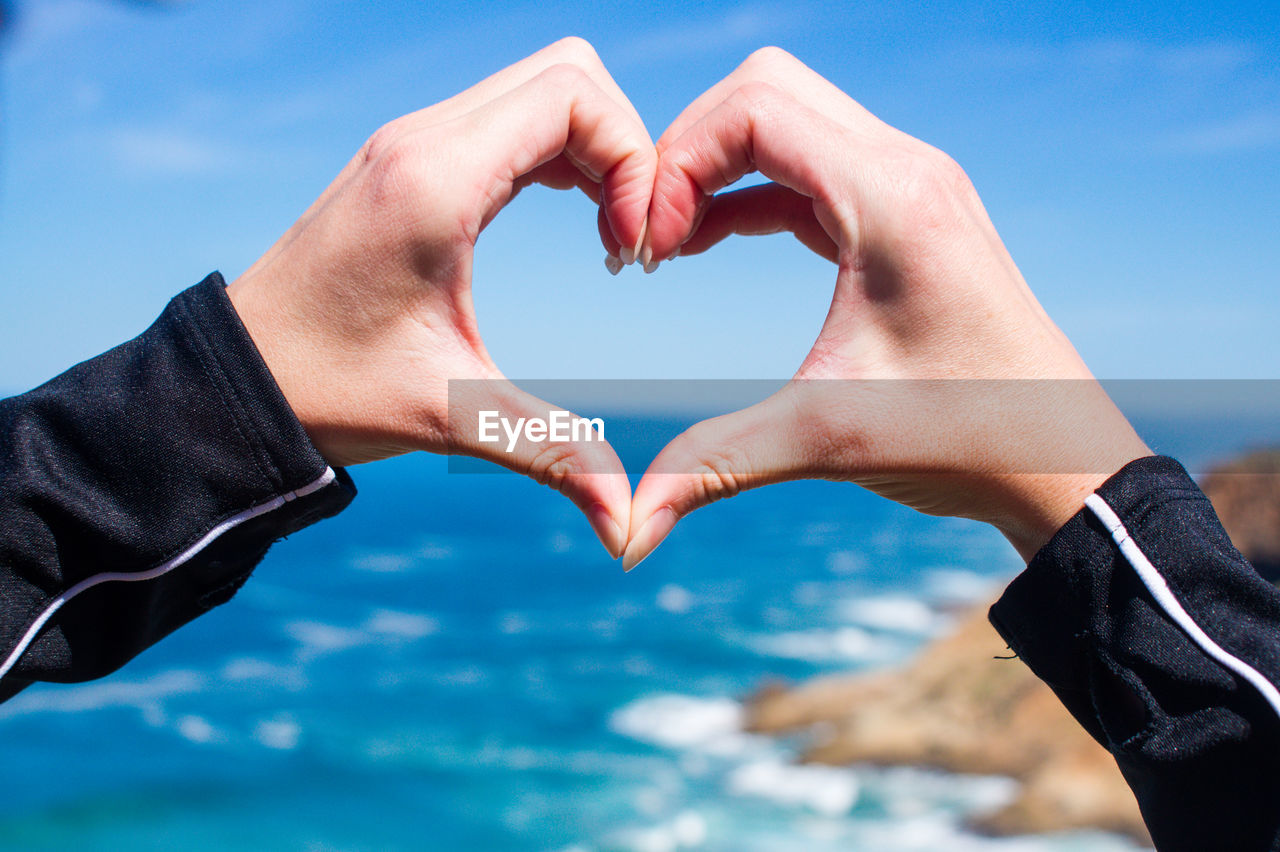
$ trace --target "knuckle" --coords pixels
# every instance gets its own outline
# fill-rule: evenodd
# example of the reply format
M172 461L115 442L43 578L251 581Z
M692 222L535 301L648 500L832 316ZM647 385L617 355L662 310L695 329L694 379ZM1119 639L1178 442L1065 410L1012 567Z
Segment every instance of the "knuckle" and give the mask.
M693 483L695 496L699 504L708 504L738 494L743 487L732 467L723 457L715 456L702 462L693 472L695 476Z
M754 50L743 63L744 67L753 71L775 69L799 62L790 53L777 46L769 45Z
M779 102L783 95L782 91L769 83L752 81L741 85L732 92L728 100L748 120L754 122L771 120L779 110Z
M743 489L747 473L746 460L741 452L731 447L720 446L713 449L705 449L699 453L697 462L690 471L693 475L692 486L695 498L699 505L711 503L724 498L735 496Z
M538 450L529 463L528 476L541 484L562 492L570 476L578 471L577 458L573 447L560 443L550 443Z
M579 65L569 62L557 62L544 70L539 76L540 81L550 89L557 92L570 92L578 89L590 78Z
M950 191L941 168L932 156L912 151L903 151L893 156L887 172L896 176L897 189L903 200L920 216L941 209L947 202Z
M900 188L907 200L921 209L937 211L949 208L972 191L972 186L967 175L955 160L936 148L925 146L924 148L900 152L891 167L894 173L898 175Z
M360 199L370 212L376 211L380 236L394 240L403 247L406 239L424 252L441 248L456 240L461 248L474 239L477 228L472 212L478 206L464 201L480 192L463 167L445 171L439 164L445 161L458 162L456 149L447 149L437 144L431 131L398 128L395 132L386 129L378 131L366 146L366 162L361 167L359 179ZM447 203L426 203L427 199L447 199Z
M412 201L419 194L424 177L422 164L403 136L397 136L389 142L379 143L378 149L368 163L373 191L378 204L395 207Z
M733 96L743 103L754 106L769 104L781 94L779 89L770 83L758 81L751 81L742 84L734 91Z
M392 147L403 132L397 121L392 121L378 128L366 141L363 148L364 162L369 163L377 160Z
M951 157L941 150L931 147L927 155L939 183L950 190L962 193L968 192L972 187L971 181L963 168Z
M552 55L565 62L588 66L600 63L598 53L589 41L579 36L568 36L557 41L550 46L550 51Z

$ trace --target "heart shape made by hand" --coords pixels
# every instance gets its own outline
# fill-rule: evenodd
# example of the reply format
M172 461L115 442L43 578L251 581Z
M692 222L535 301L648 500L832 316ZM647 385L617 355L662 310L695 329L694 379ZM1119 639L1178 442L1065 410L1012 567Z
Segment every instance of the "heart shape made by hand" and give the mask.
M1148 451L1038 304L1008 255L964 172L945 154L887 125L781 49L760 50L686 108L654 144L629 101L585 42L572 39L553 45L441 103L380 129L286 236L231 286L232 299L298 416L327 460L345 465L418 449L483 457L557 487L581 507L610 553L632 568L691 510L742 489L799 477L847 478L921 510L994 522L1027 556L1067 519L1107 472ZM790 383L759 403L691 427L659 453L633 494L620 460L606 441L483 440L481 411L514 420L546 419L554 407L508 382L489 357L478 330L471 295L472 259L477 236L521 188L535 182L558 188L579 187L600 205L599 228L611 271L632 260L652 271L661 260L705 251L728 235L788 232L837 266L832 304L817 340ZM773 182L736 191L720 192L752 170Z

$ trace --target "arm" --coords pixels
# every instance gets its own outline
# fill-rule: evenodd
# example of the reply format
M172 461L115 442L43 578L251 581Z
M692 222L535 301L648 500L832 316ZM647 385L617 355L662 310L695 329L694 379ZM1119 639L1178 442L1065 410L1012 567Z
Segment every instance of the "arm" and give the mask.
M766 48L693 103L659 139L660 160L644 253L646 262L703 251L732 233L792 232L807 246L835 262L834 300L817 342L790 384L755 406L696 425L666 446L637 486L625 566L635 566L687 512L747 488L799 477L850 480L921 511L979 519L999 528L1030 564L992 613L1018 654L1055 689L1079 720L1117 756L1161 848L1267 848L1277 842L1277 714L1263 693L1279 679L1280 593L1260 580L1230 547L1203 497L1174 462L1155 458L1095 381L1069 342L1043 311L1013 263L963 171L943 153L886 125L785 52ZM1202 645L1152 594L1092 507L1110 506L1188 615L1213 642L1257 673L1257 683ZM774 184L715 194L749 170L761 170Z
M355 492L346 473L331 468L311 444L241 324L216 273L174 299L153 326L137 338L72 369L39 388L0 403L0 579L4 616L0 623L0 670L6 697L32 680L78 681L105 675L189 620L230 598L275 540L346 507Z
M581 189L600 205L600 238L612 257L641 240L657 154L638 116L586 42L567 38L437 105L391 122L375 133L321 197L269 251L224 291L218 278L180 295L144 335L0 407L0 675L0 698L34 679L76 680L105 674L187 620L230 596L275 539L344 507L354 490L340 467L418 450L479 455L554 486L580 506L611 554L620 555L629 518L630 486L614 451L602 441L519 443L512 453L476 439L477 409L544 415L550 405L512 386L487 356L470 300L472 253L480 232L513 196L530 183ZM470 380L463 392L451 393L450 380Z
M990 611L991 621L1013 650L1050 686L1081 724L1112 753L1136 796L1159 849L1271 849L1280 836L1280 690L1280 591L1260 577L1232 546L1207 499L1175 460L1153 457L1135 461L1109 479L1031 561Z

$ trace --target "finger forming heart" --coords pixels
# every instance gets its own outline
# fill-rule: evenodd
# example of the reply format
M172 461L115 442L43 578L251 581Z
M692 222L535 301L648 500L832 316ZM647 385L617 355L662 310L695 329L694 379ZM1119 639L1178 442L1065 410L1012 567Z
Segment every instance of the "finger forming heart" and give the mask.
M800 477L847 478L919 508L995 522L1022 550L1033 546L1095 481L1093 472L1147 452L1104 394L1011 394L1000 406L957 404L954 388L930 382L979 379L1070 380L1094 388L1093 377L1025 285L962 170L939 151L890 127L790 55L774 48L759 51L687 107L656 142L589 44L567 38L447 100L381 128L287 234L228 289L237 310L312 441L331 464L352 464L420 449L485 458L558 488L584 512L608 551L633 568L692 510L744 489ZM489 357L479 331L472 299L473 252L480 233L515 195L531 183L583 190L599 207L597 225L611 273L637 261L649 272L671 257L702 253L729 236L787 232L836 266L832 303L818 338L788 386L753 406L693 426L657 455L632 497L624 469L607 441L549 434L559 408L512 385ZM1042 460L1062 459L1088 472L1054 488L1030 487ZM481 431L487 412L524 430L506 444ZM868 380L919 382L888 405ZM721 192L749 172L761 172L772 184ZM1063 442L1063 423L1082 424L1080 442ZM1014 425L1027 419L1046 426L1029 437ZM1023 460L1013 473L1003 461L1013 454Z
M673 440L657 457L635 490L624 569L639 564L689 511L742 490L792 478L849 479L922 511L975 518L997 525L1027 558L1082 505L1083 497L1112 472L1148 451L1038 304L1010 258L964 172L945 154L888 126L794 58L778 49L764 49L691 104L662 135L643 252L645 260L702 252L731 234L793 233L805 246L837 263L833 302L818 338L790 384L754 406L697 424ZM753 170L774 183L726 194L719 191Z

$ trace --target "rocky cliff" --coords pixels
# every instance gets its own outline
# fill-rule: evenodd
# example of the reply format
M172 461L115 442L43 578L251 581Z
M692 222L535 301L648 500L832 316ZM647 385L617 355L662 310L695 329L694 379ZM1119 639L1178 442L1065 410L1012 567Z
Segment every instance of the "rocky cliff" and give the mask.
M1255 452L1217 468L1202 478L1201 487L1213 503L1226 530L1233 542L1263 575L1274 582L1280 578L1280 448Z
M903 670L867 675L818 679L794 688L767 686L748 702L749 727L761 733L807 732L809 745L803 760L832 764L924 765L956 772L1006 774L1022 782L1018 797L1003 809L973 819L974 829L997 834L1018 834L1082 828L1099 828L1122 833L1148 845L1150 841L1133 797L1106 751L1090 738L1039 680L1017 659L996 659L1009 653L987 621L985 604L962 618L955 632L930 644ZM1206 476L1203 484L1238 547L1264 568L1280 566L1280 450L1249 455Z
M1009 654L1003 642L986 621L985 605L966 616L956 631L926 647L905 669L858 677L834 677L815 680L794 689L765 688L749 702L748 725L755 731L769 733L811 731L803 760L832 764L924 765L956 772L1009 775L1023 782L1017 798L1002 810L974 819L975 829L1000 835L1094 827L1119 832L1149 843L1136 803L1110 757L1066 712L1053 694L1017 659L994 659Z

